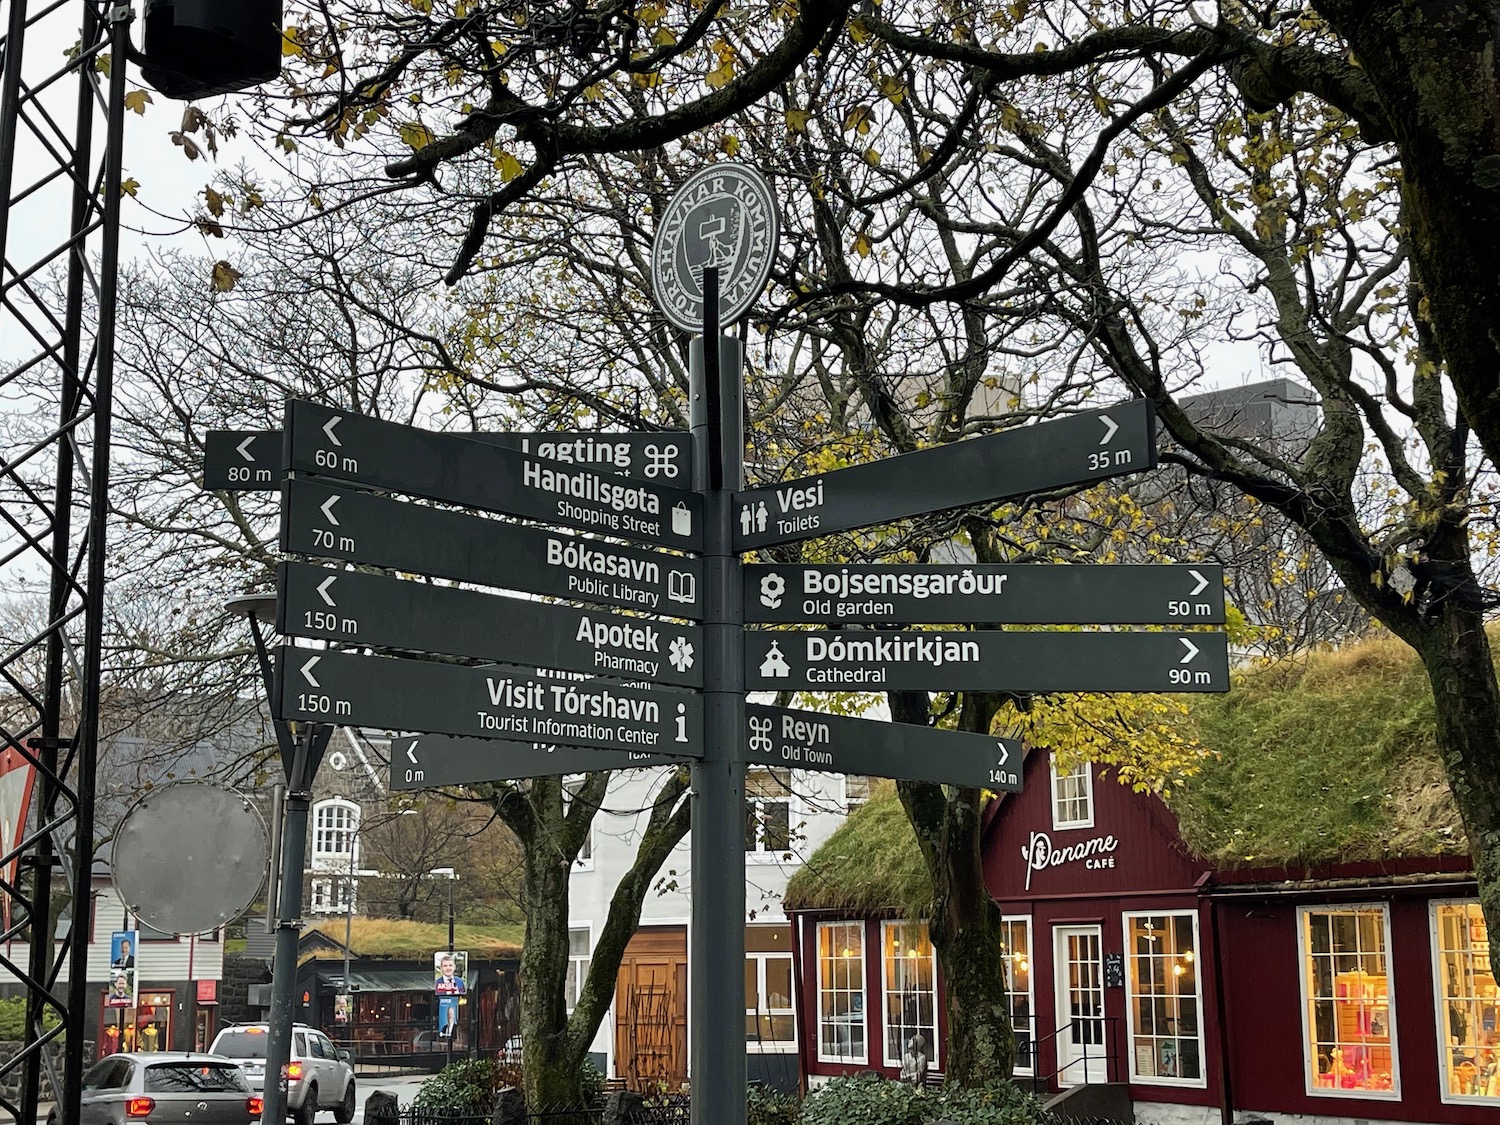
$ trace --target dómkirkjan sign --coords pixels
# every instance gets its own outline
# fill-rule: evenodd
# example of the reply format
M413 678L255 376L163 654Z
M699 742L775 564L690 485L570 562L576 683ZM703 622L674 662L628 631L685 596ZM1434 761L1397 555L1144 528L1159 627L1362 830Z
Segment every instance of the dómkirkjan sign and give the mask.
M656 303L671 323L686 332L701 333L704 321L703 268L712 267L719 269L721 322L732 322L747 312L763 291L770 272L778 234L778 219L774 199L765 178L755 169L738 163L719 163L696 172L673 195L658 224L652 247L651 280Z
M1083 863L1087 869L1105 869L1114 867L1113 853L1117 850L1118 842L1112 834L1094 837L1078 842L1065 845L1054 845L1049 834L1043 831L1032 831L1028 844L1021 848L1022 855L1027 864L1025 887L1029 891L1033 872L1059 867L1071 863Z

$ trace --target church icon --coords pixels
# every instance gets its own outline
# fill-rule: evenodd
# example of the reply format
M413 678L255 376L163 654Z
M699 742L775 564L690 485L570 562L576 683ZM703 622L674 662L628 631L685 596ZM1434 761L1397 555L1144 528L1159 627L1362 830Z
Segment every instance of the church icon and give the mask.
M759 668L760 675L773 678L784 678L789 677L791 671L786 659L779 646L779 642L773 641Z

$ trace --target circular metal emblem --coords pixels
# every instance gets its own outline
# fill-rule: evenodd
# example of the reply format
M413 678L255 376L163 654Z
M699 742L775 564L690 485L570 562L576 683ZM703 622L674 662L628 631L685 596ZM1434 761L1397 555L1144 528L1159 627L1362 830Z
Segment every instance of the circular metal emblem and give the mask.
M184 934L209 932L241 914L251 903L265 881L269 852L268 836L261 815L248 798L229 789L203 783L185 782L166 786L141 797L121 822L112 847L112 874L117 891L127 907L145 924L164 933Z
M652 285L658 306L673 325L687 332L702 332L704 313L702 279L704 266L719 268L721 322L731 322L746 314L765 288L776 247L778 222L774 199L765 178L757 171L739 163L721 163L702 169L688 179L670 201L657 226L652 253Z

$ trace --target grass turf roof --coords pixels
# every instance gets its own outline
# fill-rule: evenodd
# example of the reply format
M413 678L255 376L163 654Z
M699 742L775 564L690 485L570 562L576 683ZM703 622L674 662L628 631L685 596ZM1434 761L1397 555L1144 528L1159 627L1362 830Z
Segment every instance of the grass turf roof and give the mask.
M1199 773L1172 794L1169 803L1178 818L1183 838L1194 852L1224 867L1253 866L1464 854L1468 846L1436 749L1434 707L1430 685L1416 655L1397 639L1384 634L1348 647L1238 675L1228 695L1195 699L1188 720L1208 754Z
M354 956L398 960L429 961L433 952L448 948L446 924L422 923L404 920L354 917L350 926L350 947ZM458 949L468 951L472 957L484 959L519 958L524 927L520 924L478 927L460 924L455 927L455 944ZM340 914L307 926L304 932L316 930L342 946L345 936L345 918ZM343 953L320 949L303 959L341 959Z
M1195 697L1187 722L1208 752L1200 771L1174 791L1169 801L1189 849L1223 868L1467 854L1467 843L1436 750L1432 691L1418 659L1404 643L1384 634L1339 650L1238 674L1228 695ZM917 845L892 783L886 782L811 857L789 882L784 904L792 909L898 910L913 918L925 915L932 892Z

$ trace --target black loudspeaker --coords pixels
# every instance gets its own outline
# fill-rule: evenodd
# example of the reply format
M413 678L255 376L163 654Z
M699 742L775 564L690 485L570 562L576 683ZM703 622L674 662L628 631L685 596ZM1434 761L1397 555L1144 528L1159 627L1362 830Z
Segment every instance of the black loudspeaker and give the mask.
M142 75L152 87L169 98L186 100L245 89L276 77L280 73L282 60L282 0L145 0Z

